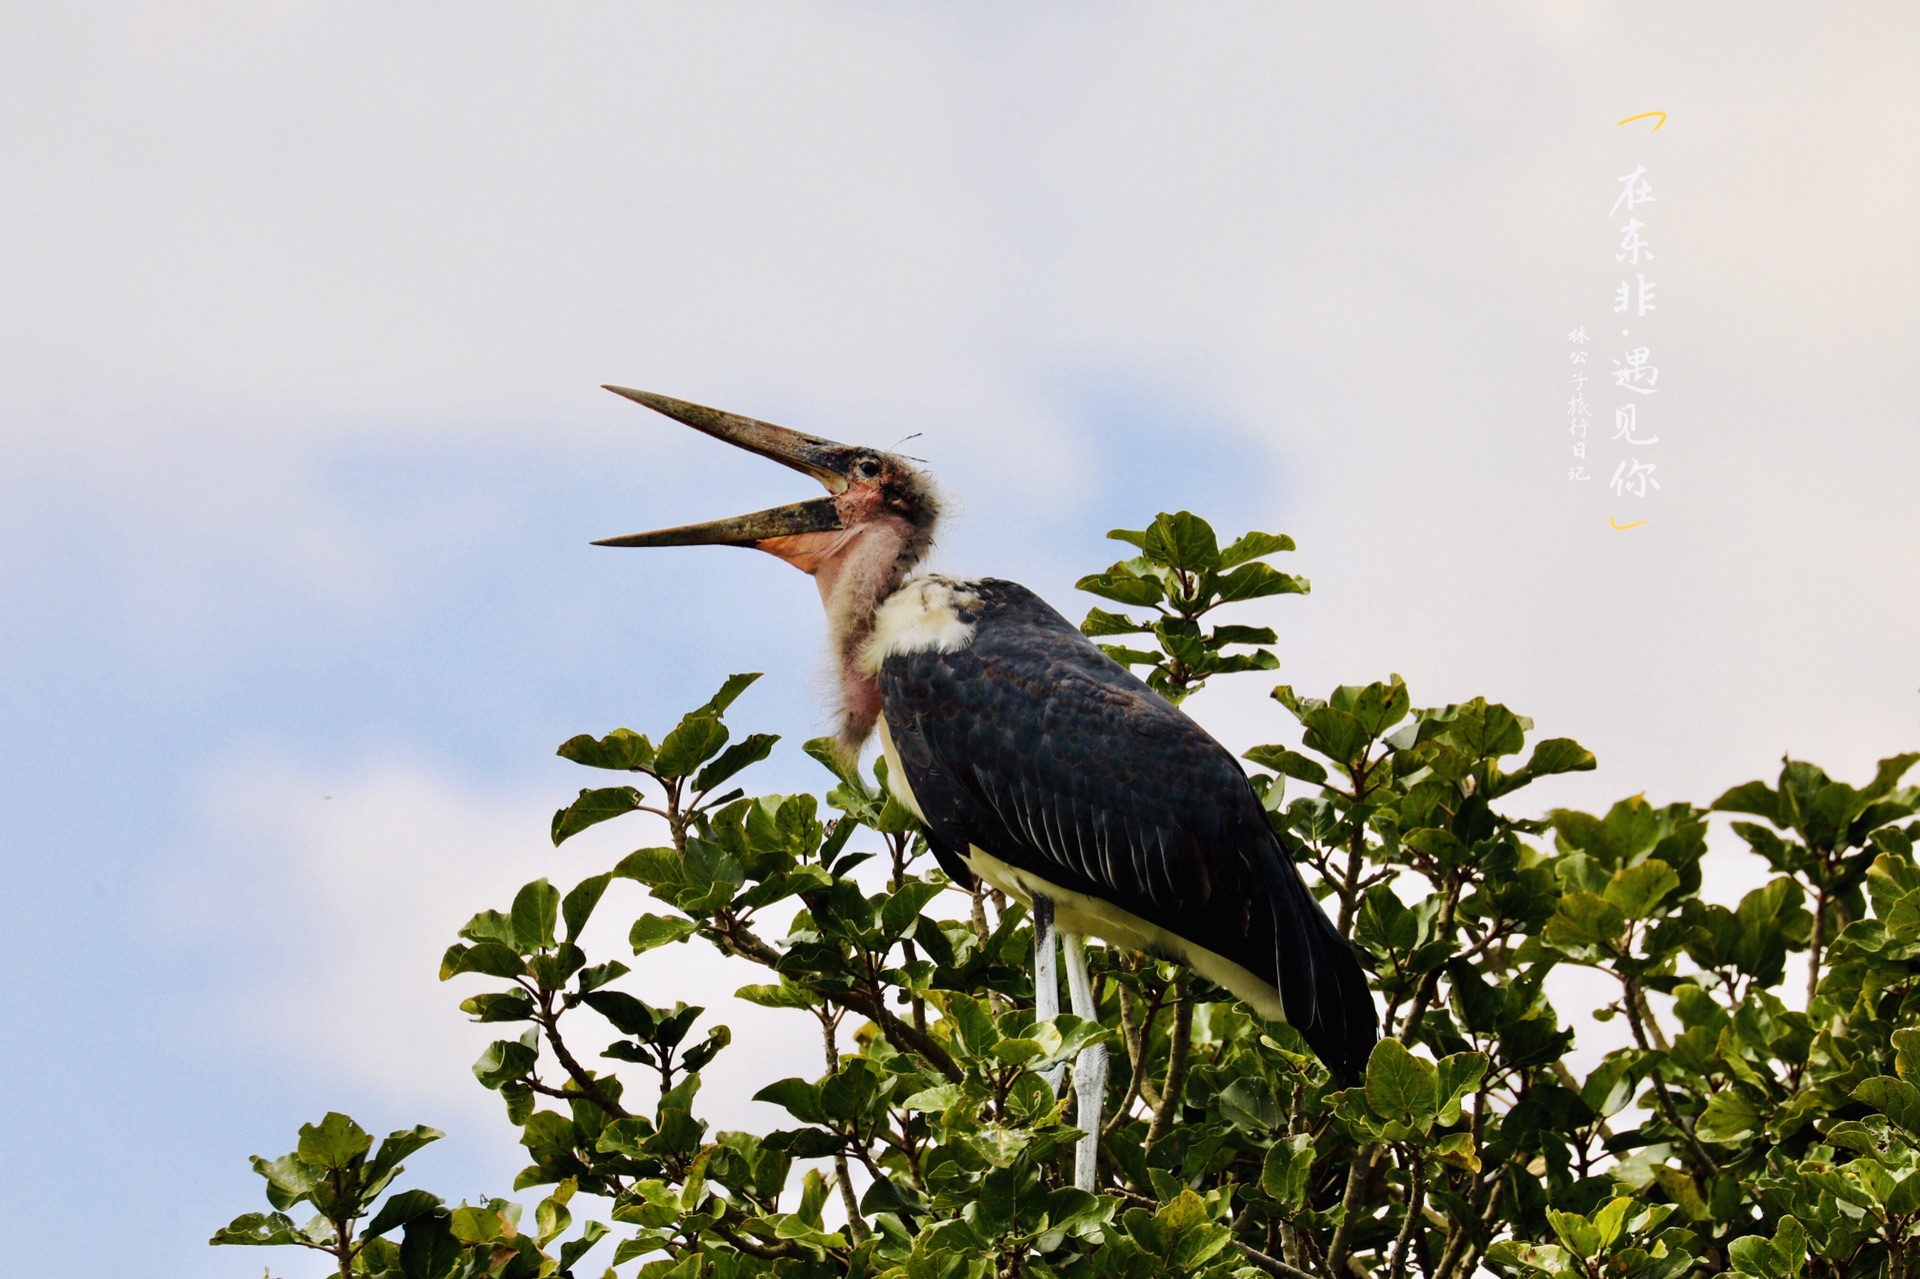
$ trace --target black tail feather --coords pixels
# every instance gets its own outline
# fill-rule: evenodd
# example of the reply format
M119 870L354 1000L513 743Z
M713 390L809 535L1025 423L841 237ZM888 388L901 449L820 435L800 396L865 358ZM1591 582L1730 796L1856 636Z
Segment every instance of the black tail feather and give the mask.
M1273 925L1277 983L1288 1020L1344 1087L1360 1080L1378 1035L1378 1016L1365 974L1351 949L1289 864L1269 895Z

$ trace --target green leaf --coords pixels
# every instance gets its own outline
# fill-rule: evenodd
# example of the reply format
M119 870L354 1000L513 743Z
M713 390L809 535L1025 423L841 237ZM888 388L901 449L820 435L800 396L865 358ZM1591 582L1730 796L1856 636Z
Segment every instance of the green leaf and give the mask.
M1677 873L1663 861L1650 859L1642 863L1621 870L1614 875L1604 891L1605 899L1620 910L1627 920L1650 918L1659 902L1680 886L1680 879Z
M474 1063L472 1070L481 1083L490 1089L498 1089L508 1083L520 1080L533 1069L537 1061L537 1030L530 1030L518 1041L501 1040L492 1042Z
M513 1235L513 1226L501 1210L491 1204L472 1206L464 1204L450 1213L449 1228L455 1238L469 1245L489 1243Z
M608 1227L601 1222L590 1220L583 1223L579 1237L560 1246L559 1270L562 1275L570 1274L575 1263L601 1239L608 1233Z
M574 803L556 812L551 824L551 840L556 847L573 835L591 826L636 810L645 802L639 791L629 786L607 788L583 789Z
M1219 603L1229 603L1284 594L1310 594L1310 584L1307 579L1280 572L1263 563L1253 562L1219 575L1215 580L1216 597Z
M600 740L584 734L576 736L559 747L557 753L562 757L587 766L605 769L636 771L650 768L654 758L654 750L647 738L620 727Z
M1920 1089L1913 1084L1891 1076L1876 1076L1864 1080L1852 1090L1851 1096L1885 1114L1897 1124L1916 1136L1920 1136Z
M1271 627L1257 627L1241 625L1220 625L1210 631L1206 639L1206 647L1211 650L1237 644L1258 645L1269 645L1277 642L1278 635Z
M890 941L904 935L913 928L921 910L942 891L939 885L917 880L908 880L898 891L890 895L881 912L881 924L883 936Z
M1296 550L1294 539L1287 535L1253 531L1249 531L1220 552L1218 567L1224 569L1232 568L1246 562L1279 552Z
M827 1118L821 1106L820 1087L797 1077L788 1077L768 1085L753 1095L753 1100L767 1102L781 1106L803 1122L813 1124L824 1124Z
M1162 654L1115 645L1100 644L1099 649L1110 658L1124 666L1130 667L1139 665L1154 666L1163 660Z
M994 1059L1004 1065L1022 1065L1045 1055L1045 1048L1039 1041L1029 1038L1005 1038L995 1043L990 1051Z
M1763 782L1757 780L1729 789L1711 804L1712 811L1745 813L1761 816L1778 827L1787 828L1790 824L1782 818L1778 795Z
M254 1170L267 1181L266 1196L275 1208L285 1209L305 1199L322 1177L322 1173L301 1161L296 1154L289 1154L271 1161L255 1156L251 1162Z
M510 916L494 910L486 910L476 913L459 931L460 936L474 942L496 941L509 947L516 945Z
M1591 959L1598 955L1615 953L1625 932L1626 919L1619 907L1592 893L1565 893L1543 931L1543 938L1550 945L1576 959Z
M1459 1121L1463 1100L1478 1089L1490 1064L1486 1054L1469 1051L1452 1054L1441 1059L1436 1065L1435 1088L1438 1122L1449 1125Z
M1590 1220L1580 1214L1549 1209L1546 1214L1550 1225L1563 1244L1577 1256L1587 1260L1596 1259L1603 1248L1600 1232Z
M449 1214L438 1213L416 1217L405 1225L403 1242L400 1250L402 1279L452 1279L465 1260L465 1250L451 1232Z
M1302 739L1306 746L1341 765L1357 764L1368 747L1370 735L1360 721L1350 713L1330 706L1319 706L1306 711L1301 718L1306 730Z
M1176 1273L1184 1275L1194 1274L1225 1248L1231 1241L1231 1229L1220 1225L1206 1225L1190 1231L1181 1237L1170 1259Z
M1326 782L1328 774L1323 766L1310 758L1283 746L1263 745L1252 748L1242 756L1249 761L1283 775L1321 786Z
M570 942L576 941L612 878L612 872L605 872L582 881L571 890L562 901L561 911L565 924L565 939Z
M1592 1218L1593 1225L1598 1235L1600 1251L1606 1250L1619 1240L1629 1208L1633 1206L1633 1200L1626 1197L1616 1197L1603 1206Z
M1164 587L1157 578L1142 575L1121 564L1116 564L1103 573L1083 577L1075 583L1076 589L1123 604L1142 607L1155 605L1165 598Z
M853 1056L843 1060L841 1066L820 1085L818 1095L821 1109L828 1118L848 1123L860 1120L865 1115L868 1105L879 1090L878 1069L868 1058Z
M560 1182L559 1189L536 1205L535 1217L537 1234L536 1243L543 1248L571 1225L571 1214L565 1203L571 1198L577 1184L573 1177Z
M815 998L805 987L784 981L779 984L760 984L743 986L735 992L735 997L761 1007L803 1010L813 1007Z
M1430 1156L1448 1165L1472 1173L1478 1173L1481 1169L1481 1161L1475 1148L1472 1134L1468 1132L1454 1132L1443 1137L1430 1148Z
M1526 1242L1515 1239L1503 1239L1491 1245L1486 1254L1488 1261L1510 1268L1523 1268L1556 1277L1578 1275L1579 1271L1569 1264L1567 1251L1555 1245Z
M954 1083L945 1083L913 1093L900 1104L903 1109L912 1112L943 1112L955 1105L963 1096L961 1085Z
M661 741L654 769L660 777L668 779L686 776L720 752L729 739L729 732L716 714L696 712L687 716Z
M623 1034L650 1041L658 1037L660 1026L665 1016L660 1010L623 991L595 991L581 1000L604 1017ZM681 1003L679 1010L684 1012L690 1007ZM696 1015L702 1010L694 1006L692 1010Z
M582 969L578 974L577 989L582 994L598 989L626 975L631 971L629 967L616 960L607 962Z
M460 1008L482 1024L531 1020L535 1012L535 1006L531 996L524 991L516 989L511 991L482 993L462 1001Z
M524 961L511 947L497 942L485 942L475 946L453 945L444 953L439 975L441 981L463 973L472 972L490 976L508 978L524 975L527 970Z
M1530 779L1578 771L1591 771L1597 768L1597 759L1591 752L1569 738L1550 738L1537 743L1528 761L1521 771Z
M347 1115L330 1111L318 1124L302 1125L297 1153L301 1162L317 1170L326 1171L345 1170L366 1155L372 1144L372 1137Z
M695 714L702 713L721 716L745 690L763 676L761 672L733 674L727 677L722 686Z
M1328 706L1355 718L1368 738L1378 738L1405 717L1410 708L1410 697L1403 678L1395 673L1386 683L1377 682L1364 686L1339 686L1328 700Z
M757 733L729 746L711 763L701 769L694 783L695 792L705 794L751 765L766 759L779 739L778 735Z
M947 1015L953 1020L960 1041L965 1050L974 1055L985 1055L1001 1037L989 1010L983 1002L966 995L956 993L948 996L946 1004Z
M1261 1186L1265 1193L1290 1209L1297 1209L1304 1204L1309 1177L1316 1152L1310 1134L1303 1133L1290 1136L1274 1144L1268 1151L1262 1167Z
M859 772L857 759L849 759L842 750L837 738L824 736L810 739L803 744L803 751L827 768L842 784L860 796L867 796L869 792L866 782Z
M704 1040L690 1048L684 1049L681 1054L682 1069L689 1072L697 1072L704 1069L718 1053L731 1043L731 1031L726 1025L719 1025L712 1028Z
M1091 609L1080 627L1082 633L1090 638L1097 638L1115 635L1141 633L1150 629L1147 625L1137 622L1128 616L1095 607Z
M435 1211L441 1206L441 1199L427 1192L418 1189L401 1192L389 1197L360 1233L363 1238L374 1238L405 1225L421 1215Z
M544 877L523 886L516 895L510 913L516 948L523 954L553 946L556 940L555 929L560 901L559 891Z
M1365 1090L1369 1107L1382 1118L1419 1124L1433 1119L1438 1112L1437 1069L1434 1063L1415 1056L1396 1040L1390 1038L1379 1041L1372 1051L1365 1074Z
M366 1163L364 1174L366 1184L363 1193L367 1203L371 1201L401 1169L400 1161L426 1146L444 1137L442 1131L423 1125L417 1125L413 1128L389 1133Z
M1215 533L1206 521L1188 511L1181 511L1173 514L1161 513L1147 529L1141 546L1144 556L1154 563L1192 573L1205 573L1221 566L1221 558Z
M269 1246L299 1244L303 1238L290 1218L279 1212L269 1214L255 1212L239 1215L229 1225L218 1230L208 1242L213 1245Z
M663 945L683 941L698 930L696 921L679 916L664 916L644 913L636 919L630 931L629 940L635 954L640 954Z
M1808 1241L1806 1232L1797 1219L1791 1215L1780 1218L1772 1241L1757 1235L1743 1236L1728 1243L1728 1256L1733 1273L1764 1279L1794 1279L1802 1273L1808 1259Z
M1920 1074L1920 1028L1908 1028L1894 1031L1890 1037L1896 1053L1896 1069L1899 1077L1910 1081Z
M1752 1098L1742 1088L1725 1088L1710 1095L1704 1112L1696 1125L1696 1135L1703 1140L1721 1144L1735 1144L1746 1140L1763 1130L1771 1108Z

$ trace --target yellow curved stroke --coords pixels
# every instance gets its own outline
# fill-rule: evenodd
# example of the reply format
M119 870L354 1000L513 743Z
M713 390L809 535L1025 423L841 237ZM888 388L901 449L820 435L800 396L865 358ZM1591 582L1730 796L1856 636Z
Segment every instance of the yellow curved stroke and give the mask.
M1609 523L1612 528L1617 531L1625 531L1630 529L1637 528L1649 522L1645 519L1626 524L1620 524L1614 521L1613 516L1608 516Z
M1649 132L1656 132L1666 123L1667 116L1664 111L1652 111L1628 117L1616 122L1617 126L1626 124L1641 120L1657 117L1658 121Z

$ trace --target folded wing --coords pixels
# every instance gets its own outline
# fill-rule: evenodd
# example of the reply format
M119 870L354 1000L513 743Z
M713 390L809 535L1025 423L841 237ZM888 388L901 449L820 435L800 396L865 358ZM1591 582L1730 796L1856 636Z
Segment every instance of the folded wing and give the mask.
M990 580L969 584L982 600L971 643L954 651L895 652L880 669L883 713L895 750L944 866L957 873L971 847L1060 887L1098 899L1244 968L1278 992L1288 1019L1330 1067L1348 1077L1361 1068L1377 1034L1377 1016L1358 963L1295 872L1236 760L1196 724L1101 652L1046 603L1014 583Z

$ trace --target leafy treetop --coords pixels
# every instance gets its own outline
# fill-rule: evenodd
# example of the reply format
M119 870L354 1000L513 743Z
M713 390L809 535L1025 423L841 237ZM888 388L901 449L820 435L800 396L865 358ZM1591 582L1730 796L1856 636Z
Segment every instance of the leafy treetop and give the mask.
M295 1245L329 1255L340 1274L420 1279L569 1274L604 1237L609 1264L654 1279L1256 1276L1460 1279L1480 1272L1559 1279L1914 1275L1920 1257L1920 788L1900 784L1920 755L1893 756L1857 789L1797 760L1702 807L1631 797L1602 812L1515 813L1521 791L1540 778L1596 766L1590 752L1485 699L1422 709L1399 676L1313 696L1273 689L1294 733L1246 755L1275 830L1373 973L1386 1031L1359 1085L1339 1090L1295 1034L1178 967L1108 946L1092 952L1100 1024L1034 1017L1030 925L1019 905L944 879L881 766L868 777L818 741L807 748L833 775L824 796L744 793L734 782L775 745L764 733L734 739L725 717L754 676L736 676L657 740L626 730L571 739L560 753L620 780L586 790L554 816L553 841L634 811L663 820L669 843L639 849L565 890L536 878L503 909L477 913L446 952L440 976L468 987L463 1010L508 1032L474 1064L529 1156L514 1189L546 1188L529 1234L504 1200L450 1208L425 1191L390 1191L401 1157L438 1134L397 1132L378 1147L343 1115L303 1128L296 1153L257 1164L274 1212L241 1216L214 1243ZM1114 535L1140 552L1080 585L1127 612L1092 609L1084 631L1151 645L1107 650L1175 701L1214 677L1277 667L1271 628L1215 622L1215 609L1308 588L1263 562L1292 539L1252 532L1222 548L1207 522L1184 511ZM633 954L698 942L741 962L740 1000L789 1015L815 1035L820 1058L757 1092L789 1117L771 1132L713 1131L700 1114L701 1077L731 1034L613 958L587 955L581 933L615 878L641 883L655 902L626 932ZM1072 1112L1041 1076L1097 1039L1115 1044L1098 1194L1071 1185ZM1592 1016L1623 1027L1623 1043L1586 1069L1571 1060L1576 1028L1546 997L1547 977L1563 966L1599 974L1611 995ZM1701 895L1712 811L1740 815L1733 828L1773 876L1734 904ZM611 1218L571 1227L574 1197L591 1197ZM1789 957L1806 957L1806 988L1786 990ZM297 1227L285 1211L303 1201L318 1215ZM578 1043L612 1042L584 1061Z

